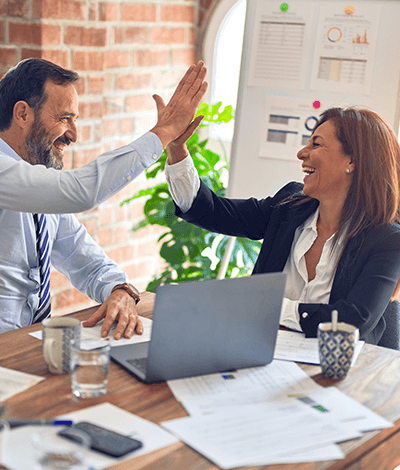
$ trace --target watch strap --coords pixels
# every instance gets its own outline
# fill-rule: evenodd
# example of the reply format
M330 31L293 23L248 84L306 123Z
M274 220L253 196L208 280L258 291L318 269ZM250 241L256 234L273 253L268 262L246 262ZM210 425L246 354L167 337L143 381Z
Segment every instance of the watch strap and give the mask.
M136 305L140 300L140 296L138 291L135 287L130 284L126 283L121 284L117 285L112 289L111 293L118 289L122 289L126 291L135 301Z

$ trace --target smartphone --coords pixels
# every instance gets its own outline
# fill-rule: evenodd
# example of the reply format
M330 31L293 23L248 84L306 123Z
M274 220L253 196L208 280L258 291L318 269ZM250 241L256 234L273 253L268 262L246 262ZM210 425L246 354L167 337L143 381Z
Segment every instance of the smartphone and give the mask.
M79 422L58 432L58 435L76 441L80 439L74 433L74 429L83 431L91 438L91 449L113 457L121 457L142 447L142 442L140 441L107 429L88 422Z

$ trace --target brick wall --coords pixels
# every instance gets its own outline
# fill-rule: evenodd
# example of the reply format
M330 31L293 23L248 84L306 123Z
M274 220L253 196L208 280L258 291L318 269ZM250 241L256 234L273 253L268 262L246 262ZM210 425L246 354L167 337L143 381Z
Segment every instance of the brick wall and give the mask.
M197 60L198 25L213 2L200 0L144 0L140 1L50 0L0 0L0 75L23 58L41 57L78 72L82 78L77 86L80 98L79 142L72 147L65 157L65 170L80 167L105 151L124 144L142 134L155 123L155 108L151 95L155 92L167 99L188 65ZM129 229L142 218L142 203L138 201L121 207L119 203L147 185L145 178L141 177L110 200L93 210L78 216L95 240L105 249L106 253L122 267L136 286L142 291L162 266L158 255L157 238L161 232L155 226L132 234ZM53 314L62 314L93 305L85 296L74 289L63 275L53 270L51 280L53 299Z

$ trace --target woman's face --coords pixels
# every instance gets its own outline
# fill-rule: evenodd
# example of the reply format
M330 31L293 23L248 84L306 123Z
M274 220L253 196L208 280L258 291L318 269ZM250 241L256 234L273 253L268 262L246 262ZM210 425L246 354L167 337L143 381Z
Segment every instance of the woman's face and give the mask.
M327 202L331 201L343 203L347 195L352 176L353 166L351 158L343 153L340 142L336 137L336 129L332 121L326 121L317 128L306 146L298 152L297 156L302 162L303 172L307 174L304 178L304 193L322 202Z

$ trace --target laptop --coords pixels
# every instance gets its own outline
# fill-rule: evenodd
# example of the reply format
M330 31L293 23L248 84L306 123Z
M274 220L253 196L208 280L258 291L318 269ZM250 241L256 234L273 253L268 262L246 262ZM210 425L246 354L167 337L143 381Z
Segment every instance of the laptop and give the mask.
M112 360L144 382L151 383L174 379L265 365L272 361L279 327L280 314L286 279L286 273L269 273L236 278L196 281L159 286L156 291L151 338L149 342L139 343L112 347L110 353Z

